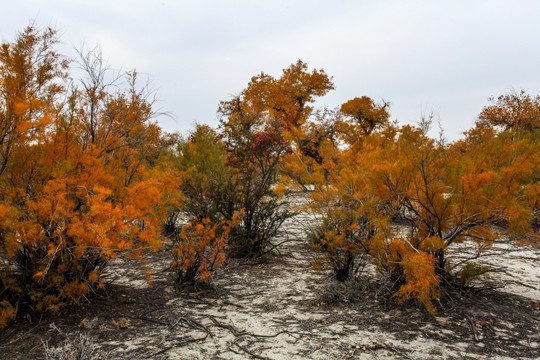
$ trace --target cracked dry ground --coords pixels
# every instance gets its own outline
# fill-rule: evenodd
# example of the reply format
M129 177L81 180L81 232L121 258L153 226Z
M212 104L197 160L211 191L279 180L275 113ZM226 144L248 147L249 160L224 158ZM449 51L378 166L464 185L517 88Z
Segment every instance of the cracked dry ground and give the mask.
M233 261L216 274L215 288L188 293L176 293L171 284L171 274L166 270L170 259L166 251L151 255L149 261L156 278L150 288L140 275L136 262L118 260L109 268L109 278L114 280L105 293L98 295L88 304L63 310L60 315L41 318L37 315L18 320L13 326L0 333L0 359L39 359L44 357L42 340L56 346L76 331L88 333L109 359L444 359L535 359L540 357L540 313L538 252L529 254L523 269L529 269L529 279L532 295L525 297L494 290L482 291L470 299L455 299L454 303L446 301L434 317L413 305L396 306L391 298L375 296L370 287L351 296L321 296L340 291L325 274L313 272L310 263L314 255L305 241L304 228L313 218L304 212L286 222L289 241L279 248L279 253L258 262Z

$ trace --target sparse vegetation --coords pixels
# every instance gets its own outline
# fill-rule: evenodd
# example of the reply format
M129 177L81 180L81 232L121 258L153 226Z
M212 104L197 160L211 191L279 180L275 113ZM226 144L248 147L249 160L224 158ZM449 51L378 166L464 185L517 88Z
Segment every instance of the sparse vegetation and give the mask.
M136 333L139 326L162 325L157 351L143 355L151 358L178 346L204 343L219 327L235 338L226 351L263 359L264 346L251 350L257 340L285 336L308 343L316 327L295 318L271 334L244 331L217 318L215 311L257 304L271 312L273 308L265 292L282 291L286 299L302 297L303 312L334 305L348 316L361 305L377 313L374 323L403 310L434 324L438 312L469 325L475 342L494 336L493 344L500 340L496 326L505 333L504 341L521 342L526 335L531 356L538 352L538 337L529 332L539 327L519 318L518 338L503 324L490 325L485 315L474 313L483 321L469 316L476 306L484 308L476 292L494 290L489 286L475 288L485 275L508 265L507 273L516 277L509 264L490 265L478 260L496 247L502 260L509 261L510 246L525 246L538 256L540 200L539 98L520 91L503 95L482 110L476 123L458 142L429 138L429 118L415 126L391 123L389 104L363 96L347 101L338 109L313 109L315 99L335 88L331 78L322 70L310 70L301 60L287 67L278 79L264 73L255 76L240 94L219 104L220 128L199 125L184 139L163 132L154 120L155 111L146 86L139 86L135 70L124 74L127 87L108 80L109 70L98 51L80 51L80 64L85 74L76 86L69 82L69 63L56 49L56 31L29 26L12 42L0 47L0 329L10 329L10 324L44 319L92 304L93 297L130 309L97 330L104 338L108 332ZM129 295L133 288L114 294L104 276L110 263L121 257L127 264L136 258L148 281L152 280L153 257L167 257L164 272L172 273L174 286L191 290L182 294L167 292L171 284L161 279L154 293L160 303ZM59 347L42 342L46 360L95 360L107 358L90 333L57 331L63 338ZM246 298L227 300L196 285L213 282L217 273L235 272L257 273L234 279ZM335 282L323 288L312 282L309 294L294 294L297 274L322 278L322 274L307 274L301 266L308 258L319 273L328 270ZM194 313L183 303L176 309L174 302L183 295L196 302L205 295L214 313ZM507 297L513 303L497 309L519 308L536 321L539 304ZM284 226L307 214L312 218L290 237L284 236ZM387 343L362 344L363 351L385 351L408 358ZM516 355L526 345L520 344L507 353L491 349L493 354ZM260 282L271 288L275 281L285 281L289 288L261 289ZM492 306L505 296L486 291ZM173 330L181 325L188 334L180 339ZM291 201L293 192L305 201L301 207ZM330 329L333 336L346 334L347 322L341 330ZM283 244L290 245L289 253L277 258ZM248 295L249 286L259 286L258 292ZM523 280L522 285L536 290L536 285ZM153 308L132 308L143 303ZM84 318L77 326L89 327ZM150 316L165 309L159 318Z
M109 358L107 355L98 350L94 339L86 333L78 331L72 334L64 334L60 332L64 337L65 339L58 347L50 346L47 341L43 342L43 347L45 356L45 360L108 360Z

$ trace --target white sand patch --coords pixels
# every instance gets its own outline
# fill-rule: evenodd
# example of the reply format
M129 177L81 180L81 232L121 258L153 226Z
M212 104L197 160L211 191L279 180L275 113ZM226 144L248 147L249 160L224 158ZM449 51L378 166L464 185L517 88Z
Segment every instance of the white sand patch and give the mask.
M495 243L492 248L480 254L479 259L473 259L470 261L480 265L487 266L497 270L496 272L487 274L478 278L480 284L488 282L501 287L501 291L525 297L535 301L540 301L540 249L506 242L507 243ZM476 247L470 243L464 243L462 244L454 244L449 250L449 255L453 262L463 261L468 257L472 257L476 252Z
M314 215L304 212L287 221L285 225L286 235L291 241L280 247L281 256L271 259L269 263L231 266L220 270L216 275L215 284L221 295L199 299L189 299L179 296L163 304L163 313L154 319L171 323L178 319L178 326L172 328L149 322L148 329L140 338L121 344L112 341L105 344L119 346L114 358L129 359L128 352L147 347L146 352L153 359L244 359L258 357L275 360L290 359L439 359L493 359L492 353L483 354L485 333L496 338L507 339L514 326L501 320L499 325L506 327L505 331L492 330L486 325L478 324L480 341L474 341L470 321L462 318L457 325L462 334L460 340L450 342L445 339L455 337L455 317L443 314L422 320L421 331L396 328L392 328L393 316L403 316L402 312L393 308L373 314L359 313L357 307L347 305L328 307L315 305L315 301L328 282L327 274L314 272L309 264L314 256L306 244L305 231L314 220ZM499 244L489 251L491 255L481 257L478 261L496 267L505 266L505 272L491 273L489 281L507 285L503 291L540 301L539 251L525 248L516 248L506 244ZM148 286L139 269L124 260L118 259L113 262L109 276L115 283L144 288ZM450 255L456 262L475 251L468 245L452 246ZM538 355L538 339L534 337L520 340L519 346L530 350L523 356ZM163 274L169 260L163 260L157 264L152 264L155 275ZM301 205L307 199L296 196L296 204ZM511 359L503 356L496 357L502 360ZM429 337L436 332L437 338ZM182 317L191 321L182 322Z

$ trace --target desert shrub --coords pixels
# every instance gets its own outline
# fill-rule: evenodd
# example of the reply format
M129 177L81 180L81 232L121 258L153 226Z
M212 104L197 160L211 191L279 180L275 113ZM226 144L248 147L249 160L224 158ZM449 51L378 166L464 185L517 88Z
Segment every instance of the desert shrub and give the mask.
M312 261L312 265L315 270L330 269L333 273L335 280L342 282L357 277L365 267L366 263L366 257L361 255L366 255L366 247L367 243L363 237L358 225L352 223L348 226L344 227L339 227L326 218L307 231L308 240L312 248L322 256Z
M183 227L179 235L179 242L172 248L173 260L171 265L176 274L176 284L181 287L195 284L200 281L209 282L214 271L225 263L226 255L226 250L231 229L238 225L242 212L237 212L230 221L226 220L218 222L213 222L208 218L204 218L196 217L187 225Z
M12 306L10 302L6 300L0 302L0 329L1 329L7 326L9 322L15 318L16 314L16 309Z
M77 333L65 335L64 341L60 346L54 347L49 345L48 342L43 342L43 345L45 360L106 360L110 358L107 355L98 350L94 339L88 334L81 332L75 332Z
M176 203L179 177L176 171L159 163L159 153L172 142L152 121L152 106L143 90L138 90L135 71L126 75L129 84L127 89L105 86L103 63L99 54L90 54L82 59L88 77L83 79L83 90L67 89L64 85L67 63L54 49L57 37L52 29L41 31L30 26L11 44L3 44L0 51L0 140L0 261L0 285L1 319L13 318L13 308L30 307L39 311L57 311L65 304L76 304L87 299L88 294L103 285L100 278L106 264L122 252L137 257L146 249L158 249L161 244L160 234L166 210Z
M235 210L244 209L244 215L238 227L231 233L230 250L232 255L242 257L260 256L273 247L272 240L276 237L283 222L294 214L285 205L276 187L285 156L291 152L291 144L292 134L304 124L312 110L309 105L319 96L324 95L334 87L330 79L321 69L308 72L306 63L300 61L283 70L282 76L278 78L262 73L252 78L246 89L233 99L221 102L218 111L221 116L221 135L226 146L228 166L232 169L235 181L226 198L222 199L227 219Z
M291 156L287 156L287 166L295 181L313 184L308 209L316 214L318 221L309 231L310 242L321 255L315 262L315 268L330 268L338 280L346 280L354 270L355 263L363 263L367 255L379 273L391 286L387 287L399 302L415 300L431 312L435 311L434 301L439 298L441 286L460 287L486 272L485 268L472 264L479 254L489 250L496 239L503 234L522 243L534 244L539 237L535 228L538 205L537 187L538 155L535 108L537 100L521 95L500 98L497 104L486 109L476 127L466 134L465 139L449 145L442 138L435 140L427 136L431 120L425 118L419 127L405 126L401 127L388 123L387 104L375 105L368 97L357 98L343 105L340 114L330 111L320 112L314 123L309 122L295 133L298 145ZM478 250L469 259L454 262L448 251L451 245L468 241ZM510 125L499 121L509 114L526 114L526 120L514 119ZM526 107L522 112L511 110L520 104Z
M225 219L227 214L231 219L234 212L230 213L223 208L225 201L231 194L235 178L232 170L227 163L227 155L225 144L220 138L218 132L206 125L197 125L186 140L180 141L177 146L178 155L177 162L178 168L187 173L186 180L180 185L185 199L182 203L183 211L191 218L199 217L208 218L212 221L219 221Z
M283 222L294 214L288 208L280 194L274 188L278 181L279 165L283 156L288 150L287 143L279 131L267 129L262 130L255 127L247 127L239 128L230 121L224 125L227 150L227 164L234 175L233 180L223 193L218 202L225 218L230 218L233 212L242 209L244 213L239 226L235 228L231 234L229 251L232 256L239 257L255 257L264 254L271 245L271 241L276 237Z
M440 277L435 273L436 258L432 255L423 251L419 251L410 246L405 240L395 239L390 244L388 248L388 264L391 264L391 280L397 290L394 295L401 302L413 299L425 307L428 311L434 313L436 310L432 300L438 299L440 294L438 287L440 283Z
M365 267L373 239L378 236L382 236L383 226L389 222L373 192L370 182L370 170L377 152L375 143L370 145L370 151L360 151L358 141L369 134L380 125L365 130L361 125L365 119L360 116L361 111L357 109L359 119L349 120L338 112L332 111L319 112L313 123L306 124L306 133L298 133L300 145L308 138L311 145L309 153L305 151L305 147L299 146L293 156L288 157L287 165L294 175L295 180L300 179L313 185L313 191L309 192L309 202L305 209L315 214L317 219L308 230L308 237L313 249L321 256L313 262L315 269L330 269L337 281L345 281L357 275ZM367 98L361 101L367 100L376 108L372 101Z
M244 207L242 208L245 214L238 226L232 230L230 235L229 252L232 256L239 257L255 257L263 255L273 250L281 244L273 241L280 233L281 227L285 220L296 214L288 209L288 204L282 200L279 195L270 192L263 198L249 203L250 198L247 197L243 203Z
M489 270L474 263L475 259L490 249L498 237L506 236L512 239L533 239L537 237L529 219L533 211L522 193L534 183L534 173L538 167L536 145L528 140L530 135L525 134L520 137L512 137L503 132L497 133L481 125L472 130L464 140L450 145L428 138L424 129L404 127L400 129L394 142L383 150L373 178L377 182L376 193L380 199L396 205L391 208L391 218L399 218L404 228L404 234L395 237L389 243L380 245L386 255L375 258L380 271L393 274L392 280L401 285L395 295L402 301L412 298L422 304L431 312L435 311L432 301L438 298L441 287L461 287ZM467 259L454 262L448 250L451 245L465 242L470 243L478 250Z
M181 218L182 214L182 213L179 209L175 208L173 209L172 209L167 212L166 219L164 225L164 233L168 235L174 235L177 230L179 226L179 222Z
M207 126L198 125L186 140L179 143L177 167L188 174L180 187L184 196L183 209L188 216L196 221L207 218L212 223L218 223L225 220L232 221L240 210L242 215L239 219L239 224L230 230L227 252L235 257L256 256L263 254L272 240L277 234L281 225L292 213L285 209L285 205L280 196L272 187L277 181L277 167L282 154L286 151L281 134L275 133L268 137L262 134L240 146L236 144L234 150L228 147L232 143L223 140L221 134Z
M492 269L491 267L477 264L469 262L463 267L459 273L459 278L461 282L465 284L471 282L478 277L491 271Z
M187 176L181 187L184 196L183 207L184 211L194 222L209 221L213 224L236 219L240 211L239 223L229 230L227 252L236 256L254 256L262 254L273 237L275 237L283 221L290 216L289 212L280 210L284 205L270 186L276 183L275 177L277 161L269 165L263 174L260 174L262 167L253 165L252 161L242 162L246 167L240 166L240 155L235 155L227 151L226 143L221 139L218 132L205 125L198 125L186 140L178 144L178 168L187 172ZM272 142L260 138L261 146L272 146ZM263 161L262 149L258 159ZM258 149L253 147L253 151Z

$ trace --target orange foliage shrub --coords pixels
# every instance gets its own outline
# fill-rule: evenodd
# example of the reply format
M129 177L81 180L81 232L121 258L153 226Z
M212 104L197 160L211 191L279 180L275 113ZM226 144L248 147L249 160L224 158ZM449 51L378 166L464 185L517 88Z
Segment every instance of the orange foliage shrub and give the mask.
M291 135L304 124L312 110L310 104L319 96L323 95L334 87L330 79L321 69L308 72L306 63L299 61L283 70L282 77L276 78L263 73L252 78L246 89L237 97L220 103L219 112L222 116L221 129L227 153L227 163L233 174L232 185L227 187L228 193L220 194L220 207L225 218L230 220L232 211L243 209L245 213L239 226L233 230L230 245L230 253L238 257L249 257L260 256L273 249L272 240L277 236L284 221L293 214L285 208L279 192L275 191L283 159L291 150Z
M209 282L214 271L225 263L226 255L226 250L231 229L239 224L243 212L236 212L230 221L225 220L213 224L209 218L204 218L196 217L187 225L183 228L179 235L179 241L176 246L172 249L173 259L171 266L176 271L177 277L176 281L179 286L194 284L199 281Z
M426 309L433 314L436 310L432 301L438 298L440 294L438 287L440 283L440 278L435 272L435 265L437 261L434 256L424 252L412 252L405 253L399 265L402 270L405 277L405 283L401 285L395 295L402 301L410 299L415 299L427 308Z
M287 157L286 170L305 190L307 183L313 186L308 207L322 219L310 232L310 241L321 256L315 263L317 268L328 267L342 280L359 259L364 262L367 253L378 269L395 287L395 296L401 300L415 299L431 312L436 311L432 301L439 297L439 286L449 284L459 286L490 270L471 271L463 261L454 262L447 249L455 243L470 241L480 253L488 251L499 234L503 233L522 242L538 243L538 192L537 177L540 161L537 125L532 116L536 102L522 93L519 97L528 107L521 113L513 110L518 101L512 96L500 98L496 106L485 109L476 128L467 133L466 139L447 145L443 139L435 140L426 136L429 120L420 127L404 126L400 128L389 123L385 105L377 107L368 97L356 98L342 105L341 114L328 111L318 113L291 136L297 144L294 153ZM525 119L514 119L511 126L498 121L510 113ZM400 235L390 219L403 224ZM509 130L498 132L489 125L504 126Z
M13 316L12 304L33 306L38 310L58 310L64 303L77 303L100 285L100 276L106 264L120 253L128 252L134 257L146 250L160 248L161 223L167 208L178 201L180 174L159 163L159 153L174 140L160 134L161 130L150 121L152 115L151 106L143 92L136 90L134 73L129 74L130 88L112 95L104 86L96 92L85 86L85 92L74 91L69 98L62 83L65 79L65 61L53 49L56 39L52 29L42 33L30 26L11 44L3 44L0 56L0 85L3 96L0 100L0 138L12 140L0 144L2 166L0 170L0 261L0 293L2 322ZM66 103L59 101L62 94L69 99ZM87 68L90 73L97 69Z
M16 309L12 306L10 302L6 300L0 302L0 330L8 325L10 321L14 319L16 315Z

